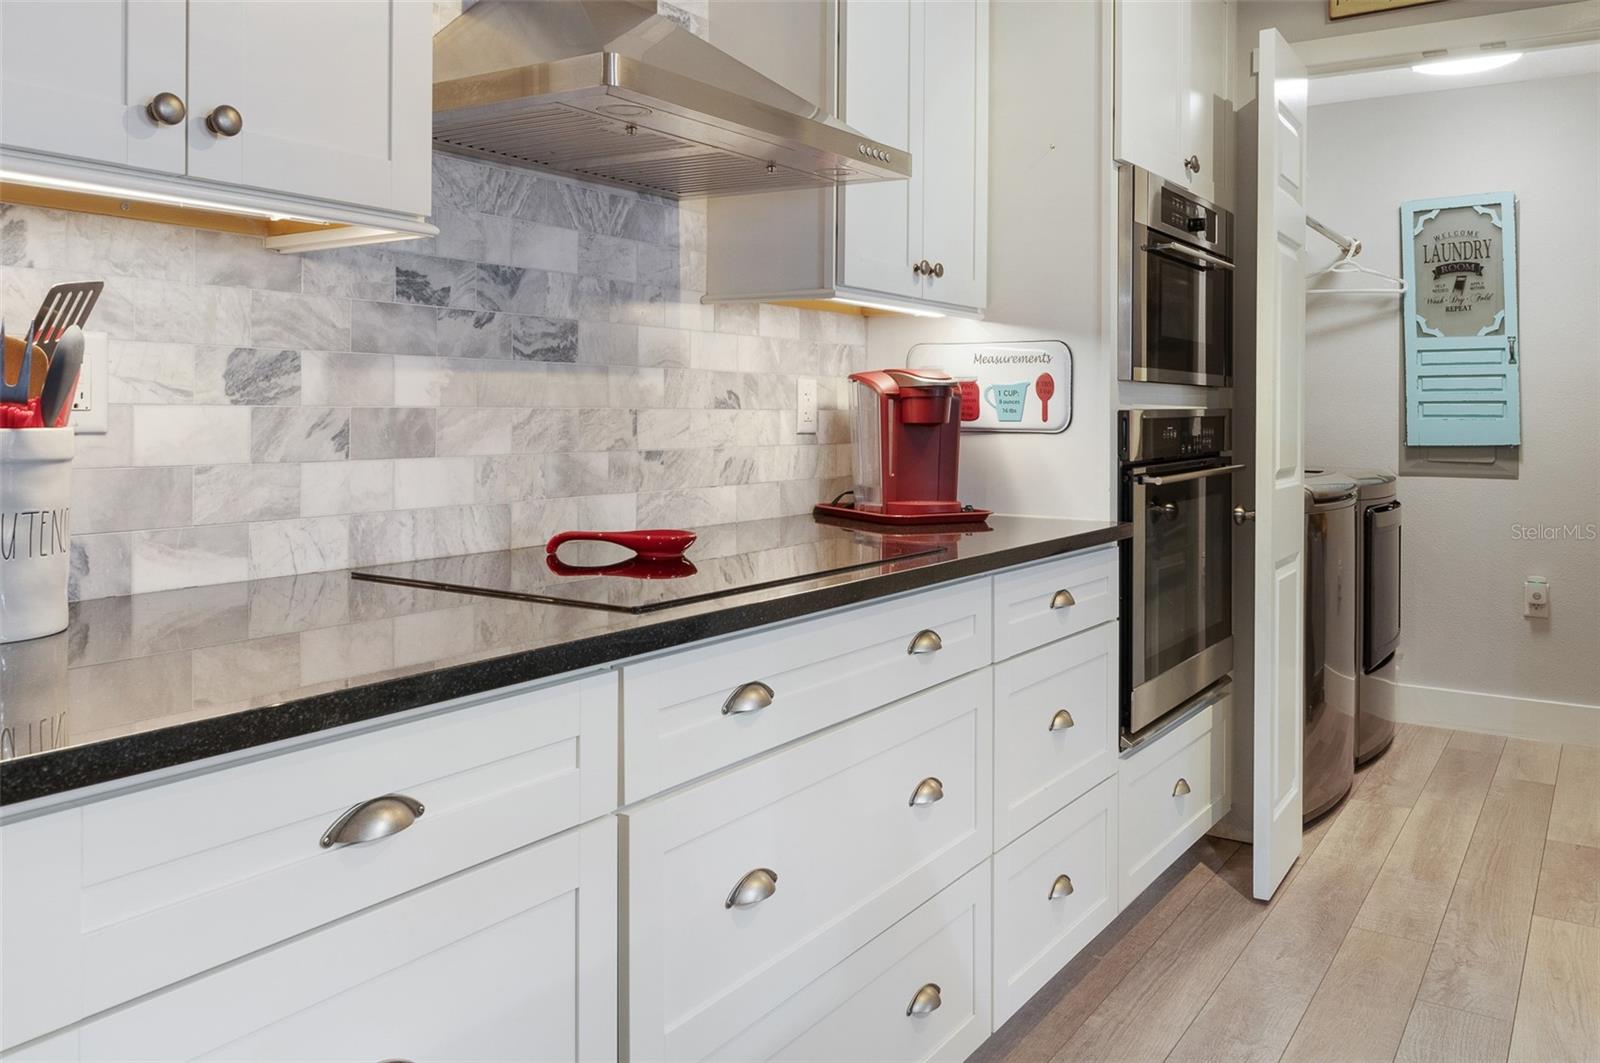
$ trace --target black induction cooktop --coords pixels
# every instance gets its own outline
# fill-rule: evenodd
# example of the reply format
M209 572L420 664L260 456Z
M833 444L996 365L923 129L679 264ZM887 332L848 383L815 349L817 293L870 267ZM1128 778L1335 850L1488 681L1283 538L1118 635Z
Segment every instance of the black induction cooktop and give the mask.
M936 534L890 537L817 523L800 542L741 542L713 533L696 542L680 560L647 562L614 545L589 542L568 543L552 556L542 546L400 563L352 571L351 579L636 615L874 568L887 568L898 562L946 553L951 547Z

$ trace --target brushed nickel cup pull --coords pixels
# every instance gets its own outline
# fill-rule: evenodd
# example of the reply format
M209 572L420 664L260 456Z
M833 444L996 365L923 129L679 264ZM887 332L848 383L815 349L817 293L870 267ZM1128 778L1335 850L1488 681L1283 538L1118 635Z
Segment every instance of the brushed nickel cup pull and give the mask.
M1254 522L1256 518L1256 511L1246 509L1242 506L1235 506L1232 511L1232 518L1235 525L1242 525L1247 522Z
M1069 711L1063 708L1056 711L1051 720L1049 727L1049 732L1058 732L1075 726L1075 722Z
M909 801L911 807L930 805L943 799L944 793L941 780L935 777L928 777L921 781L914 791Z
M404 794L388 794L356 805L345 812L329 827L320 840L320 847L325 848L341 845L375 841L408 829L425 811L423 804Z
M777 882L776 872L766 868L757 868L745 874L730 892L725 902L725 909L751 907L769 898L775 893Z
M923 629L910 642L907 652L911 655L918 655L936 652L942 648L942 640L936 632L930 629Z
M1190 785L1185 778L1180 777L1175 784L1172 791L1174 797L1187 795L1191 793L1191 789Z
M725 702L722 708L722 715L735 715L753 712L769 707L773 703L774 691L769 685L759 681L753 681L745 684L736 689Z
M906 1016L913 1016L929 1014L938 1009L942 1003L940 987L934 983L927 983L918 990L911 1000L906 1010Z
M1048 899L1052 901L1066 897L1074 892L1074 886L1068 874L1061 874L1056 877L1049 892Z
M1055 610L1069 607L1076 604L1075 598L1068 589L1062 589L1055 591L1050 600L1050 609Z
M170 92L162 92L155 95L146 105L146 112L151 121L160 126L174 126L183 123L187 113L185 103L177 94Z
M236 136L242 129L242 116L236 108L230 105L223 104L213 109L205 118L206 128L216 136L226 138Z

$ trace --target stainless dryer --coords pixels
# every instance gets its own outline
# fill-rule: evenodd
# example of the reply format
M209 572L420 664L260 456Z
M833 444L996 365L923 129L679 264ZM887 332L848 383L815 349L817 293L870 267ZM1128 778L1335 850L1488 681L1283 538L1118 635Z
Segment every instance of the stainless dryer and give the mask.
M1303 817L1307 822L1332 809L1352 786L1355 762L1357 690L1360 673L1357 648L1357 614L1360 579L1357 561L1357 482L1336 474L1308 475L1305 480L1305 639L1303 765L1304 769Z

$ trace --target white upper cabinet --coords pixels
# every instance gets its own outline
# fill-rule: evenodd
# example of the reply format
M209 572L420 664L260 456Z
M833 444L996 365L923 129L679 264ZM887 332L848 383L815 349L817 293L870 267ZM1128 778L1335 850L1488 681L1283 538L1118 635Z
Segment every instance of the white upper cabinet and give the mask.
M260 211L382 227L389 216L397 216L396 229L432 232L419 220L431 210L431 13L428 4L402 0L0 0L0 141L7 169L22 180L77 181L139 193L178 196Z
M185 173L185 138L182 123L164 124L146 112L147 103L157 98L182 103L186 90L185 54L187 5L184 0L57 0L50 2L6 1L0 4L0 145L174 174Z
M425 3L364 0L195 0L189 7L189 174L195 177L342 202L420 213L429 210L430 82L414 73L431 70L431 12ZM222 119L236 114L240 120L237 133Z
M1116 0L1115 156L1171 180L1183 182L1201 196L1215 201L1227 187L1228 129L1227 75L1232 23L1232 0Z
M708 301L839 299L977 315L987 303L988 0L840 0L809 6L814 24L806 41L819 40L836 56L835 85L787 84L794 92L823 102L835 95L838 117L861 133L911 153L913 173L908 180L872 183L827 190L716 198L708 202ZM719 8L712 18L713 39L756 70L782 69L778 55L766 52L796 39L793 26L777 23L782 6L747 5L742 21L767 20L773 31L718 37Z

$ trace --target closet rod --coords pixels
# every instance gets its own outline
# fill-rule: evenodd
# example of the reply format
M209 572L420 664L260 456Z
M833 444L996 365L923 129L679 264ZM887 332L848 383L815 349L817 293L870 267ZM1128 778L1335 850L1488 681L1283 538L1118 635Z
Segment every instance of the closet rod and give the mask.
M1359 239L1348 237L1330 227L1311 216L1307 215L1306 220L1308 226L1340 247L1348 256L1353 257L1360 252L1362 245Z

